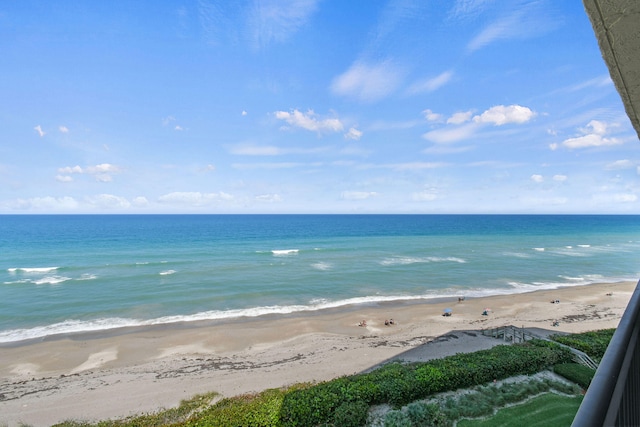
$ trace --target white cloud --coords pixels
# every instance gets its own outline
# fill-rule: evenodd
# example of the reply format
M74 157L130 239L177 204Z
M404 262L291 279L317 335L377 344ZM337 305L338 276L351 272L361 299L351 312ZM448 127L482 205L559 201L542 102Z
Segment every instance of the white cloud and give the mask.
M440 144L444 144L466 139L470 138L474 134L484 125L492 124L496 126L500 126L509 123L523 124L530 120L537 114L529 108L517 105L503 106L505 105L499 105L490 108L479 115L474 116L471 120L472 111L454 113L447 121L446 124L451 126L433 130L422 135L427 140Z
M442 120L443 118L442 114L440 114L436 113L429 109L425 109L427 110L422 111L422 113L427 121L432 122L438 122Z
M125 209L130 207L131 203L127 199L122 197L109 194L99 194L101 195L87 197L86 199L87 203L94 207L101 209Z
M425 191L417 192L412 194L412 200L420 202L431 201L435 201L438 197L438 196L435 192L427 190L423 190Z
M512 15L512 16L502 18L493 22L482 30L478 35L471 40L467 46L468 51L473 52L497 40L510 38L513 34L517 32L517 28L518 20L516 16Z
M68 133L69 131L69 130L66 126L60 125L62 126L58 126L60 127L58 128L61 133Z
M395 91L399 84L403 73L396 67L389 62L384 62L374 65L370 65L358 62L351 66L348 70L333 80L330 88L333 93L340 96L352 97L365 102L375 102L389 95Z
M55 197L47 196L45 197L37 197L26 199L19 199L6 204L10 209L36 211L68 211L76 209L79 205L75 199L71 197Z
M376 192L372 192L352 191L343 191L341 194L341 199L346 200L365 200L380 195Z
M619 170L630 169L636 167L635 163L629 160L619 160L614 162L607 164L605 168L608 170Z
M469 15L475 16L482 12L486 9L488 5L492 3L492 0L456 0L453 7L449 13L455 18L464 18Z
M564 182L569 178L565 175L563 175L557 174L553 176L553 180L559 182Z
M478 123L489 123L498 126L510 123L516 123L520 124L525 123L532 119L536 115L530 108L517 105L511 105L509 106L499 105L490 108L481 114L474 117L473 120Z
M531 2L514 2L518 5L508 10L509 6L500 8L503 10L508 9L495 20L488 25L468 43L467 49L470 53L499 40L518 39L524 39L536 37L551 31L562 23L555 16L550 13L545 2L529 1Z
M42 137L47 133L43 131L41 126L39 125L38 125L34 127L34 128L40 137Z
M435 77L415 83L408 89L408 93L413 94L418 94L428 92L432 92L438 89L448 83L451 79L454 73L450 71L446 71Z
M531 180L537 183L540 183L544 181L544 177L541 175L537 174L533 174L530 178L531 178Z
M583 135L567 139L562 142L562 145L570 149L616 145L624 143L623 141L616 138L606 136L609 130L609 124L596 120L591 120L585 128L578 129Z
M345 139L358 140L362 137L363 132L357 129L352 127L353 128L350 128L348 132L344 134Z
M274 114L277 119L286 121L290 125L294 127L298 127L303 129L320 133L327 132L340 132L345 128L339 119L334 118L320 119L316 118L317 115L311 110L307 111L307 113L303 113L296 109L291 112L281 111L276 111Z
M188 192L173 192L161 196L157 199L160 203L183 206L194 206L196 207L209 205L220 200L232 200L233 196L227 193L222 192L214 193Z
M182 131L185 129L182 126L178 125L177 124L174 128L174 130L178 131Z
M143 196L138 196L134 198L133 198L131 202L132 205L136 207L144 207L149 205L149 202L147 198Z
M243 110L241 113L242 116L246 116L248 114L247 111Z
M85 172L91 174L113 173L118 172L121 170L118 166L106 163L105 163L85 168Z
M112 164L105 163L93 166L90 166L83 168L78 165L71 167L69 166L58 169L58 173L67 175L72 174L86 174L94 176L95 179L100 182L111 182L113 179L111 174L120 172L120 168ZM56 179L59 180L57 176Z
M81 167L77 165L73 167L66 166L68 167L60 168L59 167L58 172L62 174L82 173L83 171Z
M463 126L448 128L437 129L426 133L421 136L428 140L440 144L450 143L466 139L473 135L478 130L478 125L474 123L470 123Z
M61 182L72 182L74 178L68 175L58 175L54 178L58 181Z
M458 112L454 113L451 117L447 119L446 123L448 124L452 124L456 125L464 123L470 120L471 120L472 115L472 111L469 111L465 112Z
M317 8L317 0L262 0L260 1L255 1L249 19L249 24L252 35L254 47L262 47L267 45L272 42L281 42L286 40L293 34L306 24L310 16L314 13Z

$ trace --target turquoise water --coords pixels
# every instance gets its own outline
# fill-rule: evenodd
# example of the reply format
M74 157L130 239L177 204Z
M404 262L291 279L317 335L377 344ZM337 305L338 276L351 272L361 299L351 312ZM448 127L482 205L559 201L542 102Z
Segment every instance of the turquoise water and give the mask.
M412 215L139 215L25 216L0 216L0 342L10 342L62 333L102 330L118 327L308 311L354 304L374 304L384 301L506 294L600 282L637 281L640 274L640 216Z

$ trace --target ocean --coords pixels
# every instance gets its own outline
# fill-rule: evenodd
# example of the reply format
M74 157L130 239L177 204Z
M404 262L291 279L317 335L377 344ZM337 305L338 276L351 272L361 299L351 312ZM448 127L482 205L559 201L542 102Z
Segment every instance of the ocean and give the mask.
M310 312L331 308L405 300L418 300L510 294L603 282L637 281L640 273L640 216L556 215L0 215L0 344L61 334L201 320L212 321L243 317Z

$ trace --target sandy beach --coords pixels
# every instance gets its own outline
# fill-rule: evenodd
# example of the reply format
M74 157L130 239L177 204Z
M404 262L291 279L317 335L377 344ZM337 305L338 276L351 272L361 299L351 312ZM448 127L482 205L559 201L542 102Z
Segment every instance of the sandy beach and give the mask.
M176 406L181 400L199 393L214 391L225 397L303 382L320 381L364 371L390 360L427 360L457 353L487 348L504 342L481 335L481 330L508 325L535 329L541 333L570 333L616 327L637 283L626 282L611 284L599 284L511 295L430 302L392 303L361 307L352 307L294 316L274 316L213 323L185 324L58 337L32 342L0 346L0 425L16 426L22 424L46 426L68 419L91 420L114 418ZM452 308L452 317L442 316L444 308ZM492 309L487 317L481 314L485 308ZM395 324L386 326L384 321L392 318ZM366 326L357 326L361 320L366 320ZM551 326L556 319L560 326Z

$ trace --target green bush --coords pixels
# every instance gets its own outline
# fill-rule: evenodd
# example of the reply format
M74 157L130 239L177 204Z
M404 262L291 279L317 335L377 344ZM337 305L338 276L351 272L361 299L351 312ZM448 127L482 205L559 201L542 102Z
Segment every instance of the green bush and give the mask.
M603 329L605 330L592 331L583 333L566 335L556 335L550 336L553 340L571 347L580 350L597 360L600 360L603 356L616 329Z
M412 427L412 423L408 415L401 411L391 411L386 414L384 421L384 427Z
M353 402L344 402L335 410L333 423L335 427L359 427L366 424L369 409L369 405L362 401L355 401Z
M283 426L311 426L331 422L334 413L339 406L345 402L361 401L369 405L385 403L398 407L439 392L465 388L521 374L532 374L558 363L568 363L571 359L571 353L557 345L536 346L535 344L526 343L518 345L502 345L473 353L460 354L424 363L407 365L398 363L388 364L370 373L342 378L286 393L282 402L280 417Z
M595 374L595 370L580 364L574 363L567 363L565 364L559 364L554 367L554 372L563 377L579 385L585 389L588 388L592 379Z

